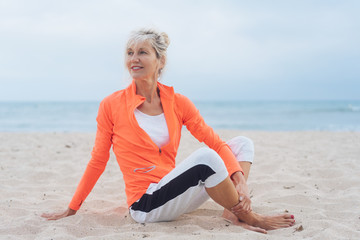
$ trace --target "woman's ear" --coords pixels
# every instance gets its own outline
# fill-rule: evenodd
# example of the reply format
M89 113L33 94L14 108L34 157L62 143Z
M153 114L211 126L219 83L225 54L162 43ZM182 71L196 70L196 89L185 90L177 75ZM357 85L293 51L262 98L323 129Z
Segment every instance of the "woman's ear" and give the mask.
M165 65L166 61L166 60L165 56L162 56L160 60L160 69L163 69Z

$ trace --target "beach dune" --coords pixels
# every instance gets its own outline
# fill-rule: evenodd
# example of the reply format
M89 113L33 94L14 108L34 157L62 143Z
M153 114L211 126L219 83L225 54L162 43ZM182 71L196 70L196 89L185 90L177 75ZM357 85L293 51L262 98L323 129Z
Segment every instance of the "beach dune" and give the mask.
M105 171L89 196L76 215L56 221L47 221L39 216L44 212L62 211L67 207L89 160L96 133L0 133L0 239L143 239L265 239L264 235L246 230L232 225L221 218L222 208L210 200L195 212L181 216L176 221L146 224L139 224L132 220L127 211L122 174L112 153ZM360 132L267 132L228 130L217 131L224 140L240 135L246 136L252 139L255 145L255 158L248 181L254 211L269 215L289 212L295 215L296 222L295 226L285 229L270 231L266 239L360 239ZM203 145L197 142L186 130L183 134L177 158L178 162Z

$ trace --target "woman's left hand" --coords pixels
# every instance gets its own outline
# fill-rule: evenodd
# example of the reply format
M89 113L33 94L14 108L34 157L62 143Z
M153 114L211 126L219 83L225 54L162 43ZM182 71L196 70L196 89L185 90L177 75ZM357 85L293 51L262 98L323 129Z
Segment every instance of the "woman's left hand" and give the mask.
M232 206L231 211L235 214L248 213L252 211L251 205L251 201L249 192L245 179L242 174L241 172L237 172L233 174L232 179L236 189L239 195L239 203L233 207Z

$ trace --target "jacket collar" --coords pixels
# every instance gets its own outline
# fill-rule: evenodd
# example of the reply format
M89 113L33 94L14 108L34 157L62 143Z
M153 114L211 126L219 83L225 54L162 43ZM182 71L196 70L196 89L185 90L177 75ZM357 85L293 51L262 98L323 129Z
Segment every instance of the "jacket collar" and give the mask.
M157 86L160 92L160 96L164 112L164 113L168 128L170 140L170 142L174 140L175 132L176 134L175 118L173 105L174 97L174 90L173 88L157 82ZM129 113L130 122L134 123L135 118L133 113L136 108L145 101L145 97L136 94L136 85L134 79L131 84L125 89L127 106ZM170 143L162 148L172 147Z
M134 79L131 84L125 89L127 98L127 104L129 109L134 110L138 106L145 101L145 97L136 94L136 85ZM170 87L163 84L159 82L157 82L157 86L160 92L160 97L163 103L163 100L172 100L174 97L174 91L173 87Z

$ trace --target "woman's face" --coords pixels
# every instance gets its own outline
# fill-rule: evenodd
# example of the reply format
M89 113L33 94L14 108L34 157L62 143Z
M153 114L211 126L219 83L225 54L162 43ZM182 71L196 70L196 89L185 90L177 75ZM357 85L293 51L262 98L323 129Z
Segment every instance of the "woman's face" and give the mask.
M148 41L142 41L129 46L126 53L126 65L128 70L130 74L133 79L147 79L152 78L157 80L158 76L159 68L163 68L163 64L161 60L157 58L155 50Z

